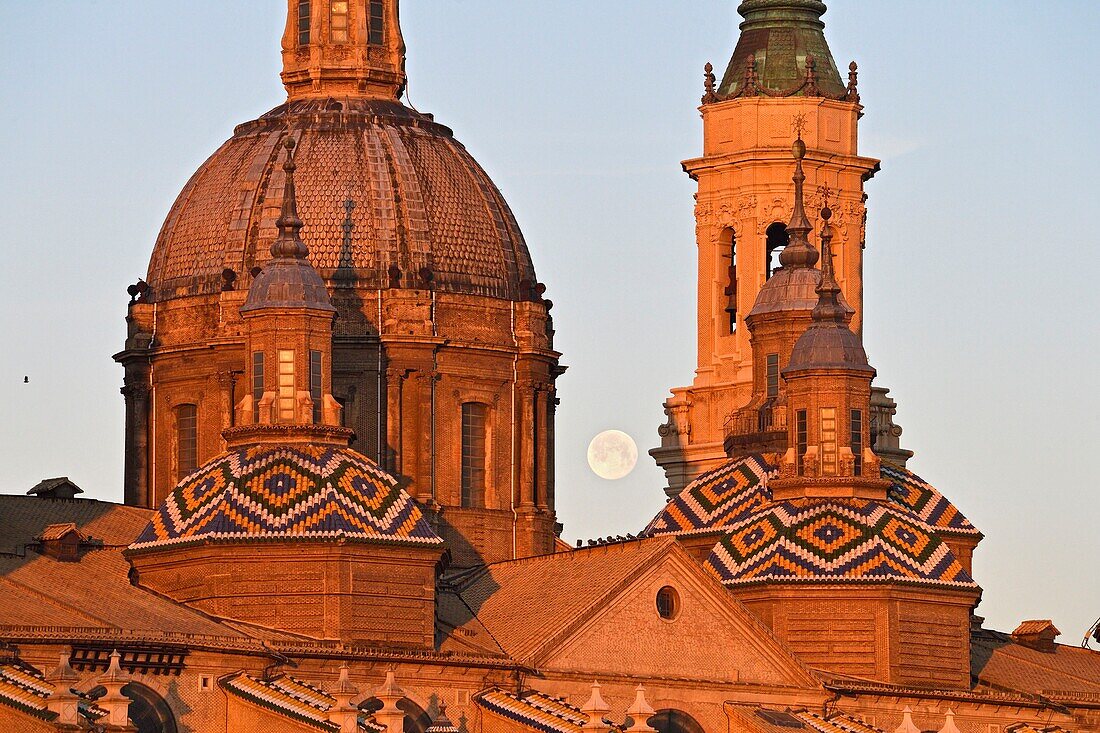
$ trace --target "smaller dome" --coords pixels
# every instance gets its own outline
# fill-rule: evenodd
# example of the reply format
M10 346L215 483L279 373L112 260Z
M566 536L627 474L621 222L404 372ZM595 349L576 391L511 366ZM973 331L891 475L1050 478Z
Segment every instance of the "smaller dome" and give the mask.
M394 479L366 457L348 448L312 445L293 446L261 445L238 449L215 458L183 480L161 506L155 516L129 550L135 552L207 542L304 541L326 541L339 540L426 545L442 544L413 498Z
M707 567L727 586L768 582L813 583L880 583L889 582L970 590L980 589L946 545L929 528L898 510L879 502L857 499L811 499L778 502L735 525L715 548L707 562Z
M760 290L748 317L780 312L803 311L810 312L816 307L819 297L816 290L821 280L821 270L804 267L785 267L776 270ZM841 304L851 315L854 311L841 296Z
M869 364L865 350L859 337L850 330L845 322L815 322L798 340L793 348L788 366L783 370L783 374L812 369L841 369L865 372L873 375L876 371Z
M242 313L268 308L307 308L320 311L335 312L325 283L308 259L277 258L270 261L251 283L245 303L240 309Z

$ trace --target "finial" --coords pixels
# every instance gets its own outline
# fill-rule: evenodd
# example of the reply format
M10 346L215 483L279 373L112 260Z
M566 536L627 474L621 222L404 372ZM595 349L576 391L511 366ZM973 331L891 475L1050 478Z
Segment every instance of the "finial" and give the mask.
M799 114L792 119L792 126L797 136L792 147L792 154L796 161L795 173L793 179L795 186L795 196L792 217L787 227L789 242L780 255L780 261L783 268L812 267L818 260L818 253L809 242L808 235L812 228L805 212L804 197L804 185L806 178L803 170L802 161L806 154L806 146L801 136L806 126L805 115Z
M596 730L611 730L603 722L604 717L610 712L610 707L603 699L600 691L601 687L598 681L594 681L592 687L592 692L588 701L582 706L581 711L588 717L588 721L584 727L585 729Z
M822 276L816 291L819 297L819 301L812 313L813 320L818 322L825 321L845 322L847 314L840 302L840 296L841 290L836 281L835 276L831 243L833 232L830 222L832 215L831 209L826 205L821 209L821 214L824 224L821 232L822 262L821 268Z
M284 144L286 156L283 166L285 174L284 192L280 217L277 222L279 234L271 248L272 258L281 258L304 259L308 254L308 249L299 235L304 225L298 214L294 176L297 167L294 153L296 145L294 138L288 135Z
M80 679L79 675L72 669L70 662L70 651L66 650L62 650L59 655L59 664L47 677L47 681L55 684L55 686L65 686L61 683L75 681Z
M909 706L905 706L903 710L903 719L901 723L895 731L895 733L920 733L920 729L915 724L912 718L912 710Z
M705 81L704 86L705 92L702 98L702 104L706 105L720 101L716 91L716 78L713 66L709 61L704 66L705 76Z
M805 61L806 72L804 92L806 96L821 96L820 90L817 83L816 60L811 54L807 54Z
M851 102L856 104L860 104L860 96L858 92L858 64L853 60L849 66L848 83L845 96L845 101Z
M129 678L124 672L121 667L121 655L116 648L110 656L110 664L105 674L101 679L102 681L119 682L128 680Z
M757 96L760 92L758 80L756 59L754 55L750 54L747 59L743 84L741 89L737 96Z
M649 718L655 715L655 711L646 699L644 685L639 684L636 689L636 696L635 700L631 706L626 712L633 722L630 728L626 728L626 733L654 733L654 729L647 724Z

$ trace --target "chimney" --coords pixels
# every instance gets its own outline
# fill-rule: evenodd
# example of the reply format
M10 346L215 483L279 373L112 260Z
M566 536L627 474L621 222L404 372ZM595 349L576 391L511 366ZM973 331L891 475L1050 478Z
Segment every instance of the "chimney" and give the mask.
M1021 623L1011 634L1013 641L1023 646L1045 653L1055 653L1057 645L1054 640L1062 633L1053 625L1052 620L1028 620Z

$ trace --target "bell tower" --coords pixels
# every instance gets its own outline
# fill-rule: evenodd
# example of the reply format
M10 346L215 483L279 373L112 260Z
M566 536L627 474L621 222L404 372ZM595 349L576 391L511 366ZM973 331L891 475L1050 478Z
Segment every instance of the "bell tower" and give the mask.
M787 224L795 213L795 193L790 186L790 138L796 132L807 148L802 163L808 211L817 212L824 206L825 191L830 191L837 279L854 311L851 328L861 333L863 252L865 241L865 183L879 170L879 161L858 155L858 124L863 110L857 88L857 69L853 62L846 82L842 80L823 34L825 5L817 0L744 0L737 10L744 18L741 35L723 79L719 80L707 64L701 110L704 133L703 156L683 162L685 171L698 185L696 204L698 268L697 285L697 366L692 385L673 389L665 405L667 422L659 428L662 444L650 453L666 473L670 497L701 473L722 464L727 457L723 444L733 412L751 400L753 375L752 347L745 320L763 286L783 264L780 256L791 240Z
M369 96L392 100L400 98L405 86L405 48L399 24L398 0L288 0L288 17L282 43L283 67L282 78L290 100L352 96Z

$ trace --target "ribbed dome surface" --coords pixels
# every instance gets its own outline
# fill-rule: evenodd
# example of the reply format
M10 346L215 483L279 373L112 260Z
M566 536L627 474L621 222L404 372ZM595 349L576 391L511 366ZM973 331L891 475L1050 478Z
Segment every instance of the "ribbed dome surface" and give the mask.
M171 209L154 249L147 277L155 301L220 291L225 268L238 273L237 288L248 287L251 269L267 262L282 199L281 146L287 134L297 137L297 196L311 261L327 282L368 287L425 287L429 281L438 290L512 299L525 298L524 284L536 281L529 253L509 207L484 171L446 127L397 103L367 99L294 101L237 128L234 135L192 177Z

